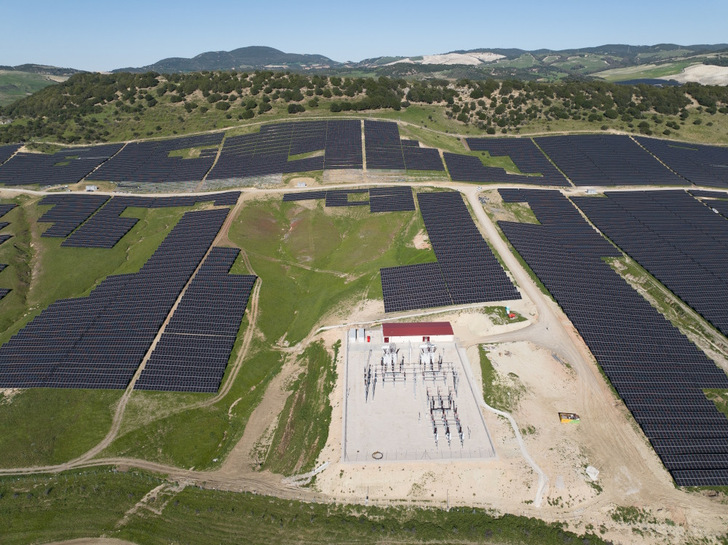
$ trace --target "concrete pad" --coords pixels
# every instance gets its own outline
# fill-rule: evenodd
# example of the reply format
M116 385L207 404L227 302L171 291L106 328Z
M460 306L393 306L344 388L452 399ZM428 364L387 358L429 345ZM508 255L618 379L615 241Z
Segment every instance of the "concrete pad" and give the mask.
M440 342L435 345L434 358L430 363L423 364L421 360L421 343L401 343L396 346L398 352L386 368L382 363L384 346L381 330L367 331L372 341L347 343L342 458L343 462L436 461L491 459L495 457L494 448L476 397L478 391L470 381L471 374L465 372L466 356L454 342ZM451 433L448 442L447 429Z

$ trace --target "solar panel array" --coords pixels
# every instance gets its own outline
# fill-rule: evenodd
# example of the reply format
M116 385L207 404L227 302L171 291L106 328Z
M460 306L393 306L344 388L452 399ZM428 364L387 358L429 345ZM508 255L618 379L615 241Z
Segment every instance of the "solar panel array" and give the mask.
M573 200L603 233L669 289L694 309L724 334L728 336L728 221L684 191L643 191L637 192L608 192L606 198L581 197Z
M364 121L367 168L372 169L382 169L405 170L404 158L397 124L392 122L372 121L366 120Z
M485 166L478 157L470 155L457 154L445 152L444 157L450 176L453 181L475 182L482 183L492 182L497 183L530 184L540 185L543 181L542 177L528 176L521 174L509 174L502 168Z
M262 126L259 133L228 137L225 142L218 161L208 176L211 179L223 179L317 170L323 170L323 155L299 158L294 160L289 160L290 156L300 155L324 150L326 143L327 122L284 123Z
M669 170L628 136L614 135L574 135L563 136L538 137L534 139L536 143L555 163L575 185L686 185L686 181Z
M2 218L6 214L17 206L16 204L12 203L10 204L0 204L0 218Z
M372 213L383 212L406 211L415 211L415 206L411 186L392 186L390 187L378 187L369 189L369 196L370 210Z
M50 222L54 223L41 236L46 237L67 237L102 206L109 198L108 196L98 195L72 194L56 194L45 196L38 205L52 205L53 207L42 215L37 221L42 222Z
M139 219L131 217L120 217L124 210L129 207L146 208L183 207L190 207L199 203L213 201L215 205L223 206L234 205L238 200L240 192L234 191L220 194L215 194L195 196L155 197L136 197L130 196L114 197L94 215L67 238L61 245L69 247L113 248L134 226Z
M155 141L129 143L116 155L95 171L88 179L101 181L151 183L199 181L205 176L212 166L223 138L223 133L217 133ZM172 151L207 147L200 151L199 157L192 158L170 157Z
M728 148L724 147L674 142L644 137L636 137L637 141L648 150L655 155L671 169L694 184L717 187L728 187Z
M438 150L433 148L420 148L418 140L400 140L398 125L394 122L372 121L366 119L364 123L365 133L365 146L368 169L409 170L422 170L443 171L444 169Z
M402 140L402 147L406 170L427 171L444 171L445 169L438 149L432 148L419 147L419 143L415 142L416 145L405 145L405 142L413 142Z
M382 269L382 282L385 311L390 312L434 307L452 304L462 304L517 299L521 297L492 252L473 221L460 193L456 192L418 193L418 200L429 238L437 259L436 263Z
M414 211L415 207L411 186L390 186L366 189L328 190L291 193L284 194L283 198L284 202L325 199L325 206L330 207L362 206L369 205L372 212ZM349 200L349 194L361 194L369 192L369 200Z
M0 147L0 165L6 161L22 146L19 145L4 145Z
M213 209L185 214L138 273L110 276L100 283L88 297L60 300L52 304L0 348L0 387L114 388L126 388L179 295L209 248L228 214L229 209Z
M528 202L541 225L499 222L506 236L566 313L585 341L612 384L620 395L678 485L728 485L728 421L704 395L702 388L728 388L728 376L723 372L602 260L602 256L622 255L586 223L575 208L559 192L544 190L503 190L499 191L506 202Z
M349 190L330 190L326 191L325 202L325 207L338 207L361 206L365 206L369 205L369 200L357 200L359 199L349 200L349 195L360 195L367 194L369 190L363 189L351 189Z
M715 210L725 218L728 218L728 201L706 201L705 204L711 207L711 209Z
M121 149L122 144L110 144L83 148L71 148L62 150L52 154L30 153L17 153L0 166L0 183L8 185L29 185L33 184L50 185L65 185L77 183Z
M9 204L0 204L0 219L11 210L18 205L11 203ZM12 290L7 288L0 288L0 300L4 298ZM0 236L0 245L4 243L5 241L10 239L12 235L4 234ZM0 229L3 229L10 224L7 222L0 222ZM0 263L0 273L9 265Z
M470 149L474 151L486 151L492 156L508 156L522 173L541 174L541 176L531 176L521 183L556 186L566 186L570 185L563 175L548 159L530 138L467 138L466 140Z
M363 169L363 156L361 132L361 123L357 120L342 120L338 121L327 121L327 128L324 169Z
M237 248L217 248L212 249L190 284L135 385L136 389L151 390L202 392L215 392L219 389L248 301L249 296L257 277L252 275L230 275L229 271L240 252Z
M359 121L306 121L265 125L261 127L260 132L227 138L217 162L208 176L209 179L225 179L329 169L354 168L362 168L361 126ZM316 151L324 154L315 155Z

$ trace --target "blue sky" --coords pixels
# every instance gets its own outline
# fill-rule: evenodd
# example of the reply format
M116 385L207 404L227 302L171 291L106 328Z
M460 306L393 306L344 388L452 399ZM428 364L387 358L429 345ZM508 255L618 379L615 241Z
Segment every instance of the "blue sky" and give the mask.
M125 0L118 2L80 0L72 2L38 0L30 3L8 2L0 10L3 22L0 34L0 65L35 63L100 71L129 66L143 66L171 56L190 57L206 51L228 50L251 45L265 45L294 53L319 53L341 62L387 55L415 55L441 53L462 49L487 48L559 49L594 46L610 43L649 45L666 42L684 44L728 42L728 4L727 0L690 1L614 0L610 2L510 0L450 1L410 0L405 2L374 0L359 2L310 0L262 2L224 0L200 1Z

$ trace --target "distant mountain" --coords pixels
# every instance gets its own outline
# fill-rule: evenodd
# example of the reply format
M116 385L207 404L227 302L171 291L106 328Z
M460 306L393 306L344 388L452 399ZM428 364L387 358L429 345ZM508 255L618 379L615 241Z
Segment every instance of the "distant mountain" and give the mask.
M286 53L271 47L257 46L249 46L230 51L204 52L192 58L173 57L161 60L153 64L136 68L125 68L114 70L114 72L143 72L152 71L162 73L189 72L221 70L272 69L291 69L298 70L336 68L342 64L321 55Z
M0 65L0 71L11 71L45 75L65 77L69 77L76 73L82 72L83 71L71 68L63 68L52 66L33 64L21 64L23 65L11 66L6 66Z
M728 43L711 45L703 44L685 46L674 44L660 44L648 46L636 46L625 44L608 44L595 47L561 50L542 49L534 50L490 48L486 49L459 50L439 55L428 55L416 57L389 57L368 59L352 67L361 71L369 70L377 75L412 78L424 77L481 79L485 78L554 81L566 79L608 79L612 81L639 78L648 78L678 75L688 61L693 64L724 64L728 55Z

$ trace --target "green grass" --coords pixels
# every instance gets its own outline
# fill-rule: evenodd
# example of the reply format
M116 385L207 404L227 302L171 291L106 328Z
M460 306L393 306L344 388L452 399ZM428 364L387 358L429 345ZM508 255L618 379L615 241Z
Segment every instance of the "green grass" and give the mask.
M305 362L304 370L289 388L291 393L282 412L263 468L286 475L298 474L313 470L315 462L327 439L332 410L329 397L336 381L336 359L342 342L338 341L334 347L334 359L328 352L322 341L317 341L305 349L299 360Z
M528 203L515 203L503 202L503 208L507 211L514 215L517 222L522 223L534 224L541 225Z
M114 390L38 389L22 390L11 396L0 394L0 467L22 467L63 463L81 455L103 439L111 425L114 409L123 392Z
M592 76L599 77L611 82L616 82L635 79L644 79L664 77L678 74L686 67L696 63L695 60L682 60L655 65L651 65L642 67L638 66L634 66L625 68L617 68L591 74Z
M704 391L706 395L716 406L716 408L728 418L728 390L714 389L705 389Z
M49 476L11 477L0 478L0 525L3 544L8 545L68 540L114 532L114 527L124 514L150 490L163 482L159 477L142 472L116 473L106 468L101 468Z
M487 306L482 309L482 312L490 318L494 325L502 325L526 321L526 318L511 309L511 313L516 315L514 318L510 318L506 312L506 307L500 306Z
M85 537L106 537L126 540L142 545L177 543L194 544L225 543L277 544L296 543L479 543L561 545L565 543L600 544L605 542L593 534L578 535L563 529L561 525L516 515L495 515L490 511L472 508L454 508L449 510L400 507L385 508L298 502L249 493L238 493L188 487L178 493L170 491L149 506L162 511L160 515L142 507L124 521L124 516L145 494L166 481L157 476L139 471L113 472L108 467L50 476L0 478L0 524L3 544L43 543Z
M230 239L249 253L253 268L262 280L260 327L268 343L285 342L292 345L301 341L324 315L347 302L351 303L364 297L381 297L379 274L380 267L435 261L432 250L417 250L410 244L423 225L419 212L403 212L383 214L371 214L366 207L349 208L334 212L319 203L309 208L275 199L253 202L242 211L239 220L230 228Z
M188 403L210 399L211 394L181 394L172 395L162 392L137 392L133 394L127 409L129 416L125 415L124 426L118 437L100 456L130 456L186 468L206 469L218 465L213 459L221 460L241 438L250 415L261 399L269 382L280 370L282 363L281 354L258 345L245 361L229 393L218 402L210 406L198 408L187 408ZM234 350L230 361L235 360L239 346Z
M516 408L520 399L525 392L525 388L515 374L509 373L507 377L503 377L498 374L489 358L487 352L481 344L479 350L480 362L482 377L484 399L487 404L492 407L503 411L510 412Z

